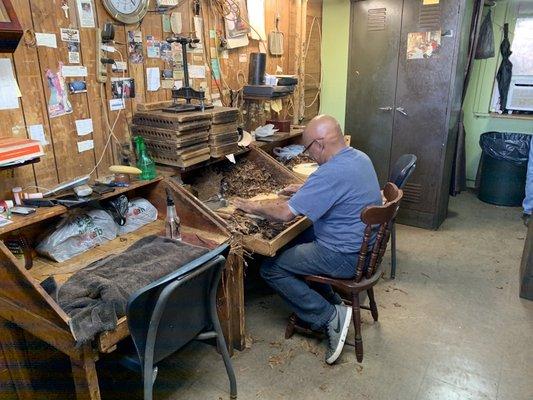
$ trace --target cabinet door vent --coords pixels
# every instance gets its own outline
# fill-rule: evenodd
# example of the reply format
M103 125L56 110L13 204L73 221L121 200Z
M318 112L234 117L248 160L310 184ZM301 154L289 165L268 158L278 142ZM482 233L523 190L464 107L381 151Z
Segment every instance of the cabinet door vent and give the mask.
M387 11L386 8L378 8L374 9L369 9L367 19L367 31L380 31L385 30L386 24L387 14L386 16Z
M440 4L436 4L434 5L422 5L420 6L418 26L420 30L427 31L441 30L441 13Z
M422 185L418 184L411 183L407 183L403 188L403 192L404 192L402 201L406 202L415 203L420 203L422 190Z

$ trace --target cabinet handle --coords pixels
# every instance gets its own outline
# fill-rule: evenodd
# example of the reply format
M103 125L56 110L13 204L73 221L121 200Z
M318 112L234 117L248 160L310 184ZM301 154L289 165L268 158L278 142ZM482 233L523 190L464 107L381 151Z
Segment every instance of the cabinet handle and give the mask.
M386 111L392 111L393 109L393 108L389 106L387 107L379 107L379 110Z
M397 111L403 115L406 116L408 116L408 114L406 113L404 108L402 107L397 107L396 110Z

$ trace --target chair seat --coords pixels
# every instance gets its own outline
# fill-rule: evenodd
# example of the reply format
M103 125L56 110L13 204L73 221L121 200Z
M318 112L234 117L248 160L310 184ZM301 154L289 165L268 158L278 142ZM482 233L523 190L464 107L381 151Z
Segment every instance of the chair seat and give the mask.
M305 276L305 280L309 282L315 282L327 284L331 285L336 288L342 291L347 292L359 292L367 289L374 286L379 279L383 276L383 271L381 266L376 273L369 279L363 278L360 282L356 282L352 279L338 279L324 276L314 275Z

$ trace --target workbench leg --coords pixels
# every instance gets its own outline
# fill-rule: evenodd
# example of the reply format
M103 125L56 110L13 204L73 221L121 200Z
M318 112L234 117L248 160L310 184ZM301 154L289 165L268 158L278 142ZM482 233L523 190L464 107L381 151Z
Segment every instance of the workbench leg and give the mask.
M25 342L23 332L19 327L3 319L0 319L0 342L11 380L17 394L18 400L33 399L33 392L25 348Z
M86 346L83 350L83 354L80 360L71 358L71 366L75 387L77 400L100 400L100 393L95 362L95 359L89 346Z
M232 303L231 308L232 331L233 339L233 347L240 351L244 350L246 342L245 321L244 288L244 262L241 256L234 254L230 254L229 261L233 262L232 275L230 280L231 299Z
M231 277L226 270L224 271L217 295L217 312L223 334L227 347L230 356L233 356L233 341L232 330L231 307L231 297L232 295L230 286L228 283Z

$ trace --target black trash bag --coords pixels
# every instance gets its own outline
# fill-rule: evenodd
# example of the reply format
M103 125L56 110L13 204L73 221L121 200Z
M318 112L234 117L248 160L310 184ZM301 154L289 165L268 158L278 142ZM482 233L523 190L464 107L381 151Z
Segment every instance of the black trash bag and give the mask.
M124 226L126 223L126 219L128 211L129 205L129 199L124 195L119 196L119 197L109 201L103 204L103 208L111 215L116 223L120 226Z
M530 145L531 145L531 135L518 133L487 132L481 135L480 140L480 145L484 153L500 161L507 161L519 166L527 165L528 161Z
M480 28L476 50L475 55L475 59L486 59L494 57L495 55L494 35L490 8L482 23Z

